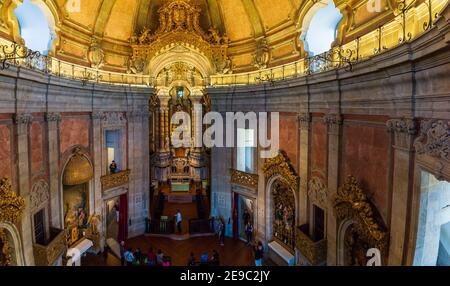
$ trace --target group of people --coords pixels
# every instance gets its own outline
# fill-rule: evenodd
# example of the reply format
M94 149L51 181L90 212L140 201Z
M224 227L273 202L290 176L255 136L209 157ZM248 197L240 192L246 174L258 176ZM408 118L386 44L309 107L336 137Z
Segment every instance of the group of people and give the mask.
M202 253L199 260L197 260L193 252L191 252L189 257L188 260L187 266L220 266L220 260L219 253L215 250L213 250L211 259L209 259L209 255L208 252L206 252Z
M139 247L134 252L132 248L126 248L123 240L120 245L121 265L134 266L172 266L171 258L163 253L161 249L158 249L156 253L154 252L152 247L150 247L147 253L143 253Z

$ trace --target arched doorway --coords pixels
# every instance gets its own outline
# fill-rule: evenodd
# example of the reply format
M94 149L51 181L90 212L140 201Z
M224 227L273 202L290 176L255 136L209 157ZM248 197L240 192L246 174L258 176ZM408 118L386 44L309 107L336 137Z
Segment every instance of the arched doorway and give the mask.
M67 245L70 247L84 237L88 228L88 221L90 213L90 198L89 183L93 177L93 169L89 160L79 147L75 147L73 151L72 155L65 166L62 178L62 187L63 193L62 197L63 205L64 227L66 234Z
M298 183L299 179L284 152L280 152L275 158L267 159L263 167L263 171L267 180L265 213L266 217L266 239L268 243L268 256L276 263L282 265L293 265L295 261L295 250L297 226L298 206Z
M369 250L374 248L379 250L383 266L387 261L387 249L389 236L380 215L372 205L356 178L349 176L344 183L338 190L334 200L334 210L338 225L337 258L338 265L343 266L365 266L370 258L367 254Z
M25 266L25 260L22 242L16 224L20 221L25 204L24 199L11 190L11 186L6 178L0 180L0 266Z

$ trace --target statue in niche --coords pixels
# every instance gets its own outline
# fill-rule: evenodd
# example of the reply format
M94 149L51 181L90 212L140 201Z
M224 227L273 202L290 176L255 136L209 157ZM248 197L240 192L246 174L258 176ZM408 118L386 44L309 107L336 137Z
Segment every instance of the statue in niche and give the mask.
M293 240L293 235L295 231L295 200L293 192L288 188L279 182L275 182L272 191L274 211L273 225L274 231L274 236L283 242L287 245L292 246Z
M353 266L364 266L367 264L367 260L366 253L369 248L365 242L361 239L353 225L348 228L345 234L345 248L346 252L345 261L346 265Z

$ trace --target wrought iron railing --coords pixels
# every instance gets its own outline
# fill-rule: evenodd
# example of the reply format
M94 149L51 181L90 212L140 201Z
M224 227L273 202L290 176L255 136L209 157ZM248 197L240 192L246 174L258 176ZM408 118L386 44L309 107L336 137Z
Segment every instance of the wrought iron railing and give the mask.
M349 71L353 70L354 64L410 41L420 36L425 32L431 29L438 18L441 11L448 1L442 0L427 0L422 3L413 9L414 5L402 5L400 0L398 7L390 7L394 12L395 18L387 23L378 27L374 30L362 36L358 37L354 40L339 47L332 48L330 51L321 54L303 58L295 62L261 70L243 73L220 75L211 75L209 85L213 87L259 84L267 84L274 85L277 81L295 78L341 68Z
M221 75L213 75L196 84L208 85L212 87L221 86L258 84L267 83L273 85L276 81L299 77L340 68L352 70L355 63L366 59L407 42L418 37L433 27L441 11L448 1L444 0L426 0L415 8L415 1L409 2L398 0L396 7L389 7L394 12L395 18L372 31L340 47L336 47L325 53L304 58L292 63L252 72ZM45 56L13 43L0 45L0 70L8 69L11 65L20 66L57 76L80 81L84 86L88 83L102 83L119 85L156 86L163 84L164 79L156 79L149 75L145 75L111 72L74 64L49 56Z
M189 233L192 234L201 234L214 233L214 229L213 220L211 219L190 219L189 222Z
M174 234L175 232L175 221L172 219L151 219L146 221L148 224L146 228L150 234L160 234L167 235Z

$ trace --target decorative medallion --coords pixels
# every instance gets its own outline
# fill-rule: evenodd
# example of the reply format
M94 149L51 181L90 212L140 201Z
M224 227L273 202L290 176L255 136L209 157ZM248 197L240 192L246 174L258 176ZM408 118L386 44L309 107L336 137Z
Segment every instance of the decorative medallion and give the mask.
M44 205L48 202L50 196L49 193L49 188L48 183L43 180L41 180L34 184L30 193L30 207L32 211L32 212L38 210Z
M322 179L318 177L312 177L308 183L308 196L310 200L318 206L324 209L327 209L328 203L327 187L326 186Z
M253 60L253 64L256 68L261 69L266 69L268 66L270 59L270 52L267 41L266 39L262 39L257 42L256 53L254 56Z
M91 44L88 53L88 59L91 66L93 68L99 69L103 66L104 62L105 55L103 50L100 45L100 44L96 38L92 38Z

